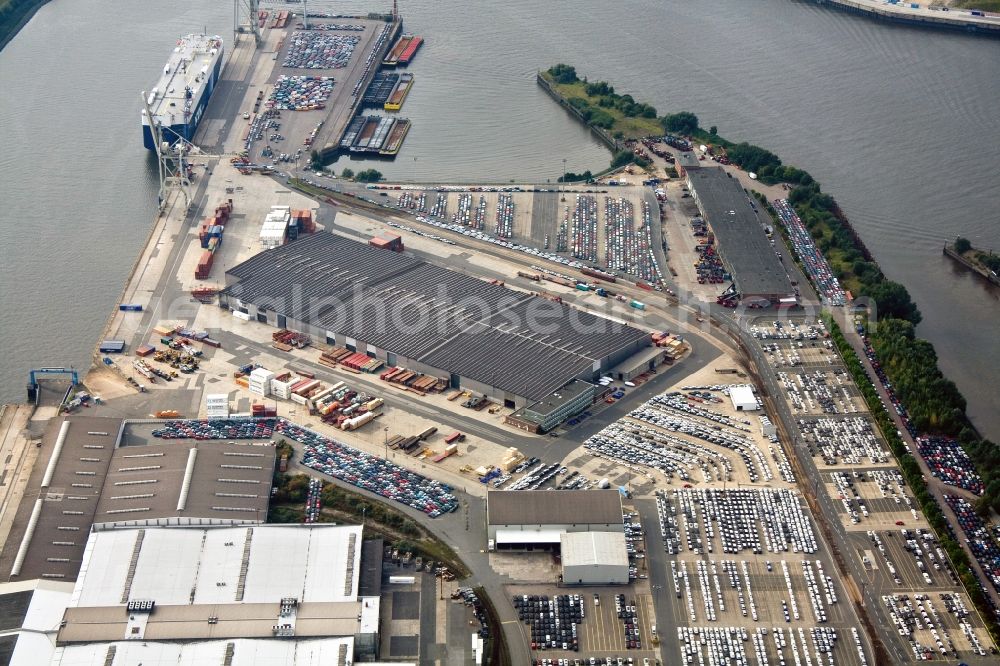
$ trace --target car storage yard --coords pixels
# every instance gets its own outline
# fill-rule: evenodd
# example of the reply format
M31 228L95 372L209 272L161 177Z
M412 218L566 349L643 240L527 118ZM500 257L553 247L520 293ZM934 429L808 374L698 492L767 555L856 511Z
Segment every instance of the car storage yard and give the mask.
M543 648L538 644L531 650L535 661L546 659L581 659L585 665L590 659L631 658L641 664L643 658L656 659L656 647L651 630L656 623L650 594L641 590L645 586L613 587L588 587L526 586L515 585L507 587L516 606L522 604L534 604L533 608L544 607L546 601L554 602L559 595L575 596L574 603L582 604L583 616L575 630L578 640L579 649ZM533 636L543 637L555 623L545 624L546 620L538 620L532 623L521 621L521 629L528 643L534 643ZM629 638L638 641L641 647L628 647L626 637L626 622L634 629ZM571 615L564 615L546 609L543 614L553 613L552 620L560 614L560 627L571 621ZM616 595L623 595L625 603L620 605L622 618L616 610ZM538 627L533 635L532 625ZM595 605L595 595L599 601Z
M379 194L386 194L389 204L403 211L425 219L457 224L483 234L517 242L536 249L604 268L632 275L653 283L662 271L663 258L658 206L651 189L638 186L571 185L561 186L438 186L423 188L419 185L387 185L378 185ZM648 237L644 230L644 220L649 230Z
M929 656L982 663L992 645L978 616L916 503L858 391L836 352L831 350L823 324L794 317L777 322L761 316L750 323L750 330L776 372L779 395L798 427L794 435L802 455L807 455L817 471L814 492L826 494L846 549L847 565L873 603L868 606L874 622L885 628L886 644L895 661L923 660Z

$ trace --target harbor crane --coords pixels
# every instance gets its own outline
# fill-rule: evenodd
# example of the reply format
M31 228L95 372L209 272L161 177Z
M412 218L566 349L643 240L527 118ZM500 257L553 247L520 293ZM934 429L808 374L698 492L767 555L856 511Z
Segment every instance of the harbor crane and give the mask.
M38 394L38 375L48 375L53 374L66 375L70 375L72 386L76 386L80 383L78 371L74 368L56 367L44 367L30 370L27 388L28 400L37 404Z
M240 158L246 158L246 153L238 152L208 153L186 139L177 136L172 144L165 136L160 122L152 112L150 105L150 96L144 91L142 95L144 114L149 120L158 163L159 183L158 204L161 211L165 207L171 192L180 192L184 198L184 210L187 211L192 201L190 190L191 186L192 167L196 164L204 164L217 160ZM269 169L269 167L247 163L238 165L241 170L255 171Z

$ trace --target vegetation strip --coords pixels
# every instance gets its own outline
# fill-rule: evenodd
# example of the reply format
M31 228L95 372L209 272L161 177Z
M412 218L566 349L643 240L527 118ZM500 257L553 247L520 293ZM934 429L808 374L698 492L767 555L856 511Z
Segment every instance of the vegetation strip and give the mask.
M778 156L765 149L745 142L735 143L719 136L715 125L704 131L694 113L684 111L655 118L656 112L652 106L636 102L631 96L617 94L609 83L581 80L572 66L559 63L539 75L577 111L576 115L591 127L610 132L615 139L634 139L666 133L682 134L706 146L711 155L753 174L764 184L784 183L790 190L788 199L846 291L866 298L875 305L878 322L868 341L898 400L906 407L902 411L911 433L955 436L974 462L986 488L976 507L981 514L1000 509L1000 447L979 435L966 414L966 401L955 385L940 372L932 343L915 337L915 328L923 317L904 285L888 279L834 200L806 171L782 163ZM868 375L838 327L828 318L832 334L871 410L888 441L930 524L937 530L971 598L983 614L994 637L1000 636L1000 628L967 558L933 496L928 492L917 461L907 452ZM769 213L778 221L775 209L768 204ZM985 262L1000 260L987 254Z

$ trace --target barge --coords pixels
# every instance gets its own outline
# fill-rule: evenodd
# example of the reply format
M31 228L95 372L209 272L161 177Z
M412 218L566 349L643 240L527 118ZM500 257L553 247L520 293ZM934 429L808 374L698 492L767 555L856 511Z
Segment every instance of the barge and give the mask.
M399 76L397 85L391 94L385 101L383 107L387 111L399 111L413 83L413 75L409 73L404 73Z
M399 151L406 135L410 127L410 123L409 119L401 118L396 121L392 128L379 153L380 155L395 156Z
M407 46L399 57L397 65L406 65L410 63L420 46L422 45L423 41L422 37L418 36L413 36Z
M400 74L389 72L377 72L374 77L362 99L362 105L368 107L383 107L397 88L400 80Z
M156 123L160 126L164 139L172 145L181 139L188 141L192 140L221 73L224 47L222 37L200 34L189 34L179 39L167 62L157 83L148 94L147 101ZM149 118L144 109L142 115L143 145L150 150L156 150Z
M385 57L383 61L383 65L388 66L395 66L400 63L400 58L410 45L414 38L414 36L409 34L403 34Z

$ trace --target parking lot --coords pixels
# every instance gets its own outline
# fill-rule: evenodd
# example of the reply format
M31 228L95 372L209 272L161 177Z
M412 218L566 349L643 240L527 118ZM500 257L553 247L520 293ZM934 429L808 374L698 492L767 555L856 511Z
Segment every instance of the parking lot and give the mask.
M532 655L533 659L582 659L586 664L591 657L604 659L608 657L631 657L640 665L643 658L655 659L657 654L651 630L655 622L650 594L631 587L588 587L579 589L551 586L508 586L512 599L527 596L534 605L552 604L558 595L573 598L573 609L579 603L582 607L582 617L575 627L579 650L543 648L532 637L531 625L522 621L521 626L527 641L536 642ZM559 626L575 617L568 602L563 603ZM631 640L638 639L641 648L628 647L626 637L626 622L632 627ZM616 595L623 595L625 603L621 604L623 617L616 610ZM535 625L555 628L555 610L545 610L554 614L550 625ZM538 631L535 636L547 635ZM565 635L571 636L573 629Z
M861 465L879 465L894 466L894 461L874 423L868 415L860 415L805 418L800 418L797 422L800 435L807 445L819 468L854 467Z
M759 417L734 410L727 394L729 384L680 385L643 403L624 418L607 426L584 443L585 452L615 465L640 478L641 483L656 481L659 487L698 487L708 484L794 483L794 478L786 457L776 439L763 436Z
M404 211L442 223L452 224L555 254L561 257L631 275L652 283L662 278L662 268L658 260L661 241L658 206L649 188L637 186L496 186L452 186L423 189L414 185L397 186L384 185L379 187L391 205Z
M850 377L843 368L837 367L828 370L812 369L778 372L777 376L787 394L793 414L813 415L832 414L854 414L865 410L865 403Z
M668 265L679 292L690 291L696 299L713 303L727 285L723 284L699 283L697 271L695 267L702 257L701 253L696 250L702 237L695 236L692 220L701 217L697 205L687 192L684 182L680 180L673 180L659 185L665 192L667 200L664 206L665 216L662 226L669 249Z
M871 530L892 529L897 523L912 524L919 519L921 525L923 520L915 501L906 489L900 471L895 468L882 469L855 469L851 471L836 471L824 473L824 485L826 490L838 504L838 515L846 530Z
M882 599L900 636L908 640L915 659L952 658L956 659L971 655L987 657L989 642L982 637L985 630L970 610L966 600L960 595L949 593L884 595Z

